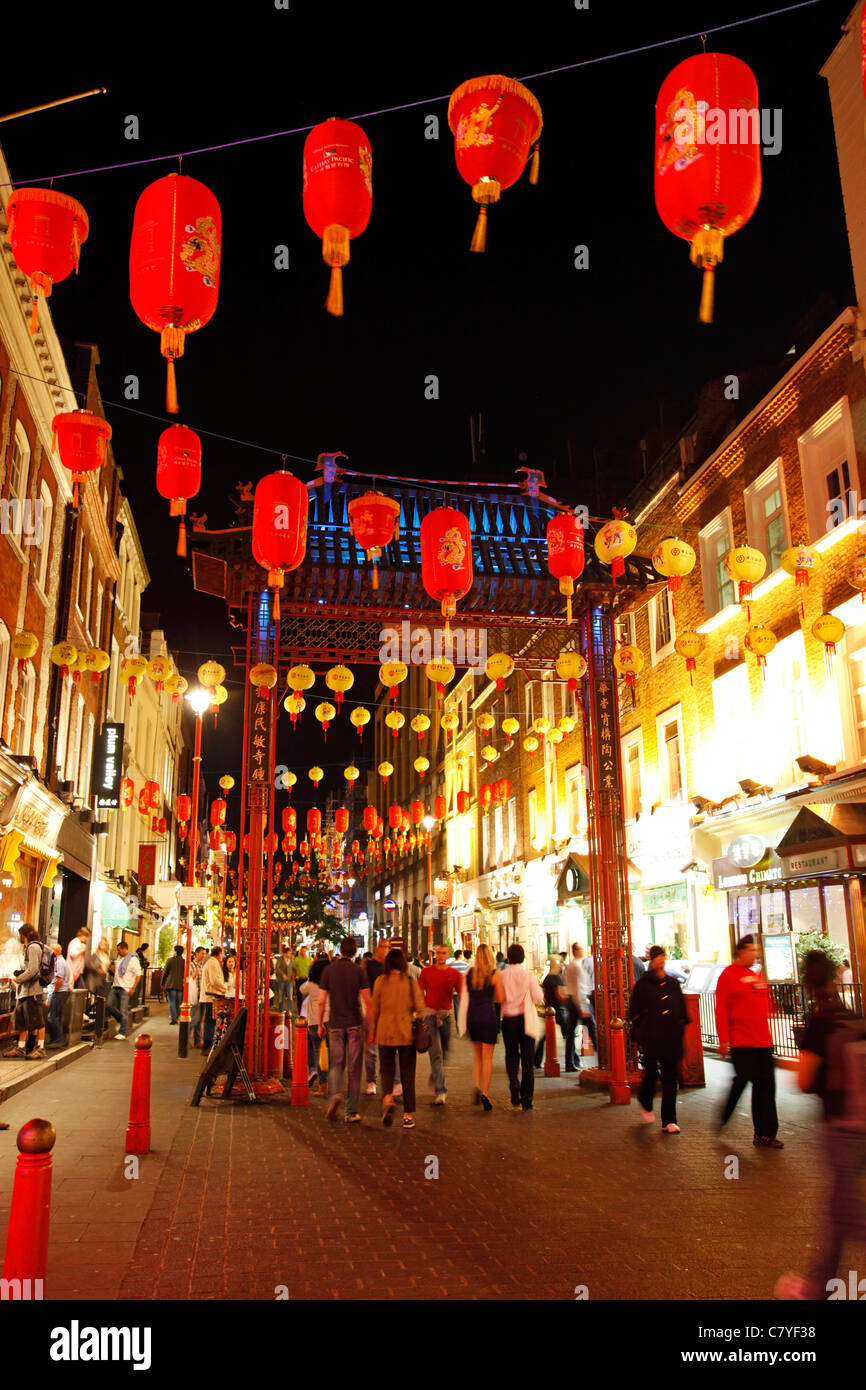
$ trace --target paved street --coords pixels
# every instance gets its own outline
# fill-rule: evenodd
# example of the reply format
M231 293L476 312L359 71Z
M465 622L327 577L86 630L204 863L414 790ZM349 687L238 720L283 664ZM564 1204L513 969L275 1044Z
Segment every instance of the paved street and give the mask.
M778 1073L782 1152L754 1150L746 1100L721 1141L711 1134L711 1114L730 1074L728 1066L710 1060L708 1089L680 1096L680 1137L640 1124L635 1102L627 1110L575 1087L573 1076L537 1081L534 1112L510 1111L502 1048L497 1048L490 1115L471 1106L470 1045L457 1041L450 1058L448 1104L435 1109L426 1086L428 1062L419 1058L419 1106L415 1131L382 1128L379 1098L362 1099L362 1125L327 1124L322 1100L292 1108L286 1095L256 1106L205 1099L197 1110L187 1105L200 1063L197 1052L181 1062L164 1008L147 1023L153 1044L152 1153L140 1159L138 1179L124 1177L124 1147L134 1043L112 1043L40 1081L2 1105L10 1130L0 1136L0 1231L6 1232L17 1128L32 1116L48 1117L57 1127L47 1297L55 1299L272 1299L281 1285L292 1299L573 1299L577 1285L586 1285L590 1299L767 1299L781 1270L802 1267L813 1226L811 1209L825 1187L813 1129L814 1102L794 1092L792 1073ZM728 1155L739 1158L739 1178L724 1177Z

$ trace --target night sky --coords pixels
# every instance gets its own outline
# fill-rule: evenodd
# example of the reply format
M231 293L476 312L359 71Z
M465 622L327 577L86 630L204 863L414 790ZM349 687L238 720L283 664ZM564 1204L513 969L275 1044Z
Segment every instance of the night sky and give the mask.
M852 4L832 0L715 35L711 28L774 7L760 0L665 6L550 3L523 8L465 4L356 6L292 0L287 12L264 0L223 8L155 2L144 6L45 5L19 20L17 59L4 62L2 110L9 111L102 84L109 94L2 125L0 136L15 183L314 124L333 114L361 120L373 148L373 214L344 274L346 317L335 321L323 309L329 274L300 204L303 133L183 159L182 171L208 184L221 203L223 226L219 308L208 326L189 338L177 372L182 421L203 432L204 484L189 510L207 513L209 527L231 524L233 485L281 466L279 455L306 481L318 452L341 449L358 470L458 479L470 476L470 416L483 412L485 453L475 475L511 481L522 452L562 500L606 508L622 500L640 472L639 440L683 425L705 380L782 358L795 323L824 294L836 312L853 297L827 86L819 74ZM133 315L128 292L129 239L136 197L148 183L178 168L173 158L140 167L56 180L55 187L82 200L92 222L78 277L58 286L50 303L61 339L97 342L105 410L153 579L142 610L161 613L168 641L188 677L206 657L227 653L233 639L222 603L194 594L188 567L174 556L175 528L154 488L156 439L167 423L159 339ZM782 109L783 149L763 162L763 194L755 215L726 245L712 327L696 322L700 283L685 242L669 234L654 211L652 169L655 99L668 70L701 47L698 39L538 78L529 75L690 33L707 30L708 48L737 54L757 75L761 106ZM486 256L469 255L476 206L456 170L446 97L465 78L498 71L527 81L544 112L539 185L520 180L490 213ZM205 739L205 772L239 771L239 719L225 706L217 736ZM141 379L140 416L116 408L130 373ZM439 377L440 400L424 400L424 378ZM275 246L289 247L289 270L274 269ZM139 117L140 139L124 139L125 117ZM574 269L574 247L589 249L589 270ZM273 454L206 436L205 430L261 446ZM439 116L439 140L424 138L428 116ZM366 117L364 113L424 100L413 109ZM596 496L593 449L606 461Z

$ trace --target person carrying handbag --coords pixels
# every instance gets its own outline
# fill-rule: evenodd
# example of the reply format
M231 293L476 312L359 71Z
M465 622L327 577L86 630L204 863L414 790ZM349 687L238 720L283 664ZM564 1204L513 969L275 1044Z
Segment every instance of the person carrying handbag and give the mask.
M395 1105L393 1091L396 1059L399 1054L403 1109L403 1129L414 1128L416 1053L415 1030L416 1016L421 1014L425 1006L423 995L416 980L409 976L405 956L399 948L390 949L385 959L383 972L376 980L371 1003L368 1026L377 1046L383 1090L382 1119L386 1127L391 1127Z
M541 1024L534 1006L544 1004L544 996L536 978L524 965L525 955L523 947L516 942L510 944L507 951L508 966L501 976L504 997L501 1019L512 1108L527 1111L533 1108L534 1086L534 1055Z

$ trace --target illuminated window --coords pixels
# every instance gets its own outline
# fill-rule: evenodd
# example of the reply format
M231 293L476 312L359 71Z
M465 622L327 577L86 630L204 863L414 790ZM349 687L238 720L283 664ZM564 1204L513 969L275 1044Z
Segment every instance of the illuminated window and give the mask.
M529 837L531 842L534 842L537 836L538 828L538 798L537 789L533 789L529 792L528 799L529 827Z
M31 751L32 724L36 682L36 674L32 662L28 661L26 670L21 676L19 688L18 716L15 751L18 756L29 756Z
M642 741L640 731L622 740L622 755L625 801L625 821L635 821L642 812Z
M652 660L653 666L673 651L675 634L671 597L666 585L655 597L649 606L649 618Z
M4 621L0 620L0 735L3 730L3 717L5 713L5 705L7 690L7 683L10 649L10 634Z
M566 769L565 775L566 795L567 832L570 837L586 828L586 813L584 771L583 765L576 764Z
M856 449L848 399L843 396L799 438L798 442L809 526L809 538L813 542L856 513L859 484Z
M736 792L738 780L749 777L755 780L758 774L754 746L756 723L753 715L748 670L744 662L713 681L713 699L716 764L719 780L712 790L712 794L717 798Z
M684 796L685 778L683 759L683 744L680 707L676 707L657 717L658 758L661 782L661 801L681 800Z
M515 858L517 850L517 825L516 798L512 797L508 803L508 825L507 854L510 861Z
M498 865L501 861L502 857L503 841L503 809L502 804L495 806L493 815L494 823L494 863Z
M750 545L761 551L767 561L767 573L779 568L782 554L788 546L788 534L783 481L780 465L778 461L762 474L744 493Z
M42 536L36 574L37 584L43 593L47 593L49 558L53 517L53 503L50 491L44 481L41 488Z
M803 631L798 631L779 643L767 659L763 728L769 763L766 780L776 787L783 787L802 781L802 775L796 762L796 757L807 753L807 715L809 691Z
M732 547L731 509L727 508L701 530L699 538L700 558L704 589L706 617L712 616L734 602L734 584L724 567L725 557Z

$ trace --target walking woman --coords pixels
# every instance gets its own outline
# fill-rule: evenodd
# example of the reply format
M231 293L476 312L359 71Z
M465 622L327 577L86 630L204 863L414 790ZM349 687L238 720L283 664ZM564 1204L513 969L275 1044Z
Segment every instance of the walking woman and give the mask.
M486 1112L492 1110L489 1091L493 1062L493 1053L498 1034L497 1005L502 1006L505 998L502 983L502 974L497 968L495 958L489 945L481 944L476 951L474 964L466 976L465 1005L461 1002L461 1017L462 1031L467 1032L473 1045L474 1104L481 1104Z
M508 965L501 975L504 996L501 1025L506 1054L506 1066L510 1090L512 1108L527 1111L533 1109L534 1081L534 1060L536 1036L526 1032L524 1024L524 1010L528 996L532 1004L544 1004L544 997L535 975L527 969L524 963L525 954L522 946L513 941L507 948Z
M382 1119L386 1128L391 1126L395 1106L393 1092L396 1056L399 1060L403 1107L403 1128L414 1128L416 1052L413 1036L413 1021L425 1008L423 995L416 980L409 976L406 958L400 949L392 948L385 958L383 972L376 980L372 997L368 1029L377 1045L383 1094Z

